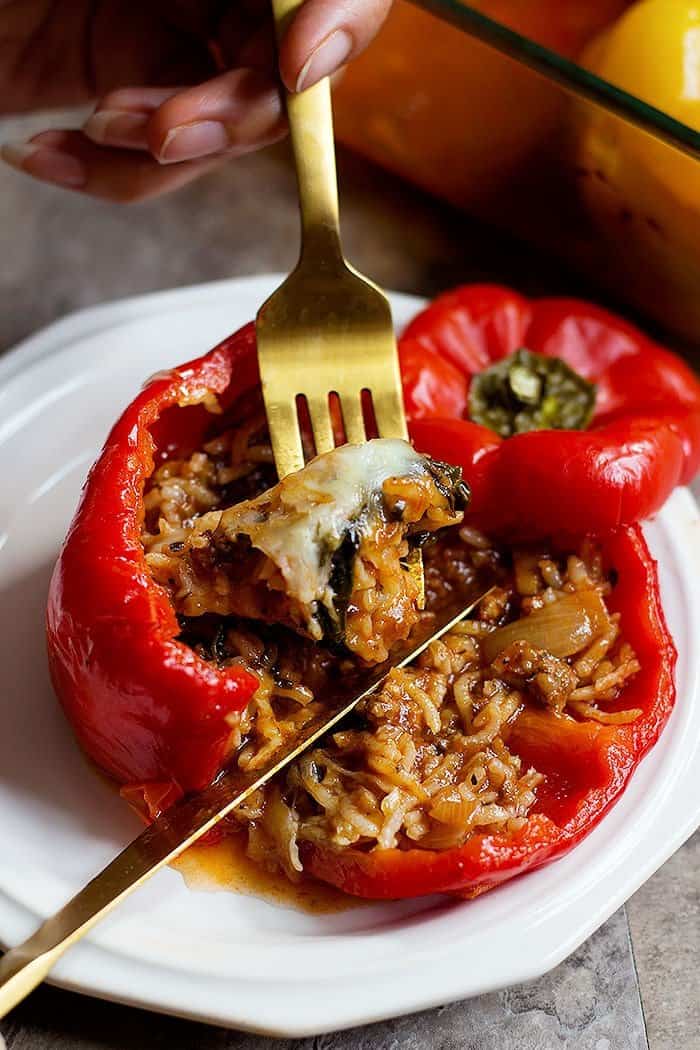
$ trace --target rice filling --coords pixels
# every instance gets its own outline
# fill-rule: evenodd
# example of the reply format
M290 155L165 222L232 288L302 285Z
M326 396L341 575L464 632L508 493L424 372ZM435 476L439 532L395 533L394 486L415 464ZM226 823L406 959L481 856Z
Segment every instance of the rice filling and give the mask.
M376 439L363 445L345 445L311 461L306 467L255 498L221 509L212 509L194 517L166 553L162 549L149 551L149 563L156 578L169 588L177 612L189 617L211 614L226 616L235 614L263 622L284 624L318 642L324 638L341 644L370 663L385 660L393 643L407 638L418 617L422 593L408 560L411 551L435 531L461 521L467 497L459 469L430 461L403 440Z
M420 456L406 445L399 459L368 478L352 502L337 500L333 487L307 485L301 473L270 489L272 459L263 419L254 414L241 425L218 433L190 456L161 463L146 489L143 543L152 576L168 588L182 624L181 641L218 666L242 661L260 682L245 711L229 715L231 760L245 770L259 768L321 710L324 691L359 661L381 660L399 638L457 588L464 589L484 576L497 581L474 615L429 647L414 665L391 673L381 689L361 704L350 722L309 751L226 820L229 833L245 836L249 857L298 879L307 844L342 849L447 849L462 845L476 832L511 834L522 828L536 804L544 773L523 761L510 740L514 725L529 708L550 718L611 724L632 723L641 711L624 708L618 697L640 666L606 600L612 587L594 543L587 541L574 553L547 545L518 549L500 548L462 520L459 475ZM406 552L417 542L424 544L426 609L421 612L406 569ZM305 541L290 554L279 526L291 514ZM320 475L330 469L322 456L314 462Z

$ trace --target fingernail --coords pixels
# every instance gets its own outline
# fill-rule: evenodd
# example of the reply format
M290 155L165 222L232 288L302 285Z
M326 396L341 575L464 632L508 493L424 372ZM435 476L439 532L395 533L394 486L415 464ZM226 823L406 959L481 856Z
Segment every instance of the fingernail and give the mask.
M15 168L45 181L73 188L83 187L87 180L87 173L82 163L72 155L34 143L7 143L2 146L0 153L5 162Z
M300 71L294 91L299 92L311 86L319 80L333 72L346 61L350 54L353 46L353 39L347 31L341 29L335 31L323 40L311 54Z
M95 143L127 148L137 146L147 146L145 130L149 119L148 114L117 110L104 109L96 112L89 117L83 128L84 133Z
M175 127L167 134L158 158L162 163L169 163L194 159L222 152L228 148L230 141L226 127L220 121L202 121L196 123Z

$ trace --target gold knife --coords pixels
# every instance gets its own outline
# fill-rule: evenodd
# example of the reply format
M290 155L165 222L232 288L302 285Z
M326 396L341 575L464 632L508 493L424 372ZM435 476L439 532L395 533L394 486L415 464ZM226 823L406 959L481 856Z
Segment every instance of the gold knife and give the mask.
M343 677L329 697L319 696L325 703L324 712L302 729L301 735L285 746L261 769L246 774L234 768L223 772L211 786L175 806L156 820L60 910L44 922L28 940L7 952L0 962L0 1019L42 982L59 958L126 897L205 834L256 790L267 782L348 715L360 701L377 689L394 667L403 667L418 657L432 641L440 637L472 611L488 591L480 588L478 594L461 592L415 629L411 637L384 663Z

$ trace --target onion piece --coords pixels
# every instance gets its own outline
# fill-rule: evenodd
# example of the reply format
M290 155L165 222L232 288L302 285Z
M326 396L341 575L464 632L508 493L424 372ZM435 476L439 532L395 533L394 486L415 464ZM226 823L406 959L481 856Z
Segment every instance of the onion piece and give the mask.
M592 640L604 631L609 622L607 612L600 596L596 590L590 589L567 595L530 614L493 631L481 640L482 651L489 664L508 646L517 641L527 641L535 648L544 650L559 658L571 656L585 649Z

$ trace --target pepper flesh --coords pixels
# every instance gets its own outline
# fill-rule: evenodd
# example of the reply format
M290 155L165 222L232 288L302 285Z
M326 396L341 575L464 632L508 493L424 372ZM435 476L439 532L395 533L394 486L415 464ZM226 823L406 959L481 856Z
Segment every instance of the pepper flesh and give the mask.
M151 380L118 420L87 480L80 503L52 577L47 612L48 661L55 690L84 750L106 771L121 783L140 786L151 816L160 809L150 804L152 798L171 802L184 791L200 789L210 783L225 760L231 732L225 716L244 708L259 682L240 665L220 671L176 639L181 630L166 590L155 584L147 567L140 536L143 520L143 488L157 457L196 449L212 417L202 403L213 395L223 404L258 381L252 324L201 359Z
M488 533L529 538L554 533L576 535L586 530L602 531L648 518L660 508L676 485L688 483L700 465L700 381L678 357L656 344L629 323L592 304L572 299L528 300L509 289L494 285L467 285L439 297L409 323L402 338L417 358L419 345L428 351L420 387L405 379L405 398L415 444L423 451L461 466L474 493L468 519ZM468 384L472 378L521 347L563 361L597 388L596 405L588 430L537 430L502 439L492 431L466 419L467 403L454 397L455 377L445 397L424 375L435 355L450 364Z

